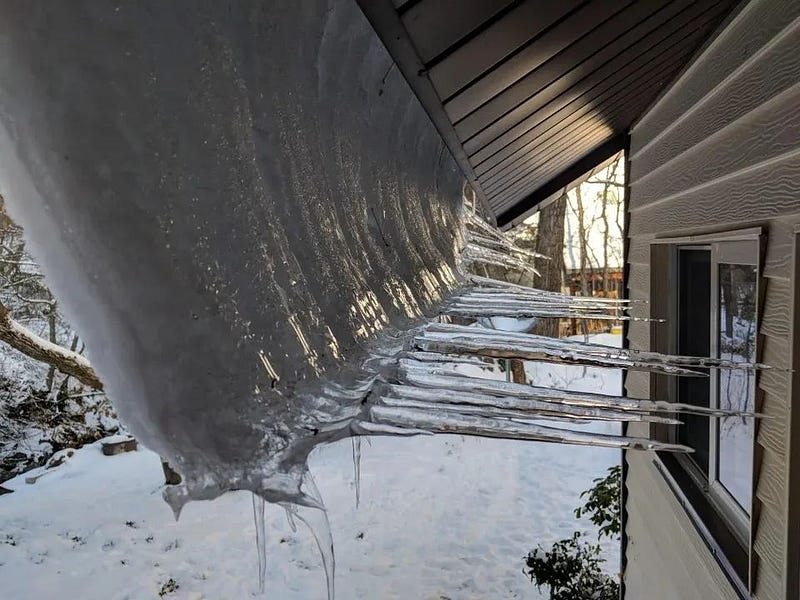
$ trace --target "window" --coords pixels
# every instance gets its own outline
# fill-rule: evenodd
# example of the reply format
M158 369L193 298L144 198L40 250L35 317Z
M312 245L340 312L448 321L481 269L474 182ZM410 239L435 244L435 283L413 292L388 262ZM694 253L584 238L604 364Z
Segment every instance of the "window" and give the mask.
M652 350L693 356L716 357L739 363L756 363L760 230L749 230L741 233L656 241L651 248L651 315L666 322L651 324ZM715 548L718 559L747 587L753 478L754 423L752 418L740 417L712 418L681 413L682 426L655 426L656 437L691 446L696 451L686 455L659 455L660 468L705 538ZM745 369L706 369L704 377L673 377L654 375L651 380L652 398L707 407L751 411L755 409L756 373Z
M758 242L754 240L718 242L705 245L676 245L678 279L675 323L678 353L693 356L713 356L740 363L755 363ZM753 419L742 417L711 418L692 415L683 415L684 425L676 427L673 437L696 450L682 461L732 527L742 541L748 540L752 493ZM680 402L708 407L750 411L754 409L755 377L751 370L706 370L708 377L678 378L674 400Z

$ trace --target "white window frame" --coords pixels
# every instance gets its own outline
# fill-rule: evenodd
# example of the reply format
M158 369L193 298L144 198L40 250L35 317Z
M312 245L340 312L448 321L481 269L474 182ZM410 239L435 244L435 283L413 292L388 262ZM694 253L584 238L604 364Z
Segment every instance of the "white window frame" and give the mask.
M756 267L756 333L758 329L758 282L761 276L759 265L759 241L754 240L714 242L711 246L711 288L712 292L711 313L711 356L719 358L720 316L720 299L719 268L721 264L749 265ZM708 479L712 499L719 503L722 511L732 523L744 542L749 542L750 532L750 517L753 512L753 491L751 485L749 506L744 510L719 479L719 454L718 445L720 418L709 418L709 474ZM712 407L719 408L720 376L719 369L711 373L709 394ZM752 432L751 451L751 484L752 478L755 427L751 421ZM757 333L753 353L755 358L758 351ZM753 392L753 405L755 402L755 387Z

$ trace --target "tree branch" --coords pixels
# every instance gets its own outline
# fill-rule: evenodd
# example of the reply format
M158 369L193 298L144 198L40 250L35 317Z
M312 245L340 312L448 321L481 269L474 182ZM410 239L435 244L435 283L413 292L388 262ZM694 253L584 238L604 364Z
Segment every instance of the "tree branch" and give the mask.
M616 181L610 180L591 179L586 181L586 183L593 184L599 184L624 188L624 184Z
M0 340L29 357L53 366L63 373L73 377L85 385L98 390L103 390L103 385L88 360L77 353L55 344L35 334L11 318L9 309L0 302Z

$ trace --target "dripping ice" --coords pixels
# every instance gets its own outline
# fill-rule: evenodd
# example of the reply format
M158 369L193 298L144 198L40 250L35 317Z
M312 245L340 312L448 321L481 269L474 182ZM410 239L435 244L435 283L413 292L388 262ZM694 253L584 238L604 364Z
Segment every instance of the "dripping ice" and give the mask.
M251 494L254 518L255 530L256 535L255 538L257 550L258 562L258 590L260 594L264 594L265 590L266 566L267 559L266 554L265 508L265 500L256 494Z

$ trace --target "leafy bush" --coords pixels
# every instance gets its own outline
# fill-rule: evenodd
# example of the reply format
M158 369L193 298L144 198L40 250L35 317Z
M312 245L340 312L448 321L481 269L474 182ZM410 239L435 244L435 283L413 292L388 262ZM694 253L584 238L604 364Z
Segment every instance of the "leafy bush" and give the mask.
M587 503L583 506L575 509L574 513L577 519L585 515L589 516L590 521L599 528L598 537L607 536L611 537L618 536L621 530L620 509L621 465L616 465L609 468L607 477L593 479L594 487L581 493L581 498L587 498Z
M617 600L619 596L619 584L601 570L602 559L600 546L582 541L580 532L575 532L571 538L556 542L548 552L540 546L529 553L526 560L527 573L540 591L543 586L549 587L551 600Z
M601 570L603 560L599 543L590 544L582 539L583 534L576 531L572 537L555 543L548 551L540 545L527 555L525 572L540 591L544 587L549 589L551 600L616 600L619 596L619 583ZM620 507L621 466L612 466L605 477L595 479L593 488L583 492L580 497L586 499L586 503L574 511L576 518L587 516L599 528L598 537L608 536L614 538L618 537L621 530Z

